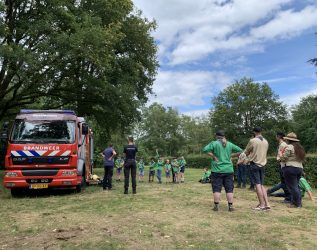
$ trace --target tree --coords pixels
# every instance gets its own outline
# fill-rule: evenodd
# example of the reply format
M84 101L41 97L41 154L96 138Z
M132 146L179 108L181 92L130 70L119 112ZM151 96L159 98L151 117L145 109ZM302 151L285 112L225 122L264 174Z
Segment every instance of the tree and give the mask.
M154 156L157 148L160 155L171 156L176 156L182 146L183 142L183 138L180 132L180 118L178 112L174 109L170 107L166 108L160 104L154 103L149 107L144 109L142 113L142 118L141 123L139 126L139 135L141 135L138 139L139 146L147 149L147 153Z
M212 100L213 106L213 110L211 110L211 120L214 130L221 129L227 130L226 131L228 138L244 148L252 134L252 130L255 126L259 126L263 128L265 134L271 142L275 143L274 136L276 131L287 131L289 124L287 120L287 111L285 106L279 100L279 98L266 83L255 83L251 78L242 78L222 91ZM274 146L270 147L271 151L275 150Z
M0 1L0 120L9 115L16 113L16 108L25 107L34 103L40 108L73 108L82 116L93 116L98 122L102 123L107 133L119 127L123 128L132 123L138 116L138 108L147 101L147 97L151 90L157 68L156 47L154 40L149 33L157 26L141 16L140 12L133 11L133 4L131 0L92 0L88 1L68 0L41 1L35 0L22 0L10 1Z
M317 120L317 104L315 96L311 95L306 97L301 100L299 104L294 107L292 111L293 121L293 125L295 132L299 138L306 151L313 152L315 153L317 149L317 126L316 128Z
M202 153L202 147L207 144L211 141L214 134L211 125L209 117L192 117L183 115L181 118L181 127L182 135L185 141L184 140L183 146L181 150L183 155L193 154L193 155Z

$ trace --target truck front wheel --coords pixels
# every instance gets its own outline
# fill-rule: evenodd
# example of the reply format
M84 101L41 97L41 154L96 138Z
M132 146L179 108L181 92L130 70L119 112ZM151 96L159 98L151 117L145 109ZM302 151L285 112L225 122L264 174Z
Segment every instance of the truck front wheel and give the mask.
M84 176L83 174L82 179L80 184L76 186L76 190L79 194L84 188L85 190L86 185L86 181Z
M14 197L19 197L23 195L25 190L21 188L11 188L10 192L11 190L11 196Z

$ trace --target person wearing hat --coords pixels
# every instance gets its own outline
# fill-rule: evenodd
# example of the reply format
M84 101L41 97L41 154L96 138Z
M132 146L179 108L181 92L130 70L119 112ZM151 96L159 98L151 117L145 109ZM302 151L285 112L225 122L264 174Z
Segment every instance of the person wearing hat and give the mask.
M295 133L292 132L287 135L284 139L288 145L281 155L281 161L285 162L285 166L282 167L283 173L287 187L291 194L291 207L301 208L302 204L302 199L300 190L299 185L299 181L302 175L303 171L303 163L305 159L306 154L304 149L300 143Z
M271 209L268 200L267 192L264 186L264 168L267 162L267 153L269 145L267 141L262 135L262 129L258 127L253 129L254 134L254 138L250 139L250 140L246 148L245 152L249 159L250 163L250 167L251 177L256 188L257 198L258 196L259 203L253 210L264 211Z
M125 156L124 169L124 175L125 179L124 186L124 194L128 194L130 171L131 173L131 177L133 194L136 194L136 155L138 151L138 150L135 144L134 145L134 140L132 136L128 136L128 145L124 146L124 150L123 152Z
M203 152L207 153L212 158L211 167L211 178L213 194L214 202L214 206L213 210L218 212L222 186L224 186L228 203L228 211L234 211L233 204L233 192L234 188L233 175L234 171L233 164L231 158L235 153L238 157L242 151L242 149L234 144L226 140L224 131L220 130L216 134L216 140L211 142L203 148Z

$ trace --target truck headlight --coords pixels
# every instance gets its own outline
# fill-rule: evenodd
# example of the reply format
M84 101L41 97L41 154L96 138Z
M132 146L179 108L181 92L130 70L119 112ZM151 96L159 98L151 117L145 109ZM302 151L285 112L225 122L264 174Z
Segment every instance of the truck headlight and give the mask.
M17 173L15 172L6 172L5 177L17 177Z

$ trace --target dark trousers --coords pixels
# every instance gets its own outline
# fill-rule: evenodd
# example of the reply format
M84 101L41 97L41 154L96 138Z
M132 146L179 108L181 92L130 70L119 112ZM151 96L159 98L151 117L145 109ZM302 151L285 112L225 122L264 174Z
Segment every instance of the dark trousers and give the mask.
M250 189L254 189L255 187L255 185L251 177L251 172L250 165L246 165L246 174L247 178L249 181L250 185Z
M243 164L239 164L239 165L237 169L237 178L238 186L241 186L242 183L243 187L247 186L246 185L246 176L247 166Z
M285 182L284 174L283 173L281 168L280 171L280 175L281 187L283 190L285 194L285 200L291 200L291 195L289 191Z
M105 188L111 189L112 187L112 182L113 170L113 166L105 166L104 169L105 170L104 173L103 185L103 189L107 189Z
M129 181L130 173L131 171L132 187L133 191L136 191L136 164L135 160L126 160L126 161L124 165L124 178L125 176L124 187L125 191L128 191L129 185Z
M286 185L291 195L291 203L298 207L300 207L302 204L302 200L301 193L299 187L299 179L301 178L302 172L303 171L302 168L300 168L289 166L287 166L282 168L283 173L285 180Z
M285 200L290 201L291 199L291 195L286 185L284 176L282 170L281 166L280 165L278 166L280 170L279 172L280 174L280 182L268 190L268 194L275 197L285 197ZM283 192L278 193L274 193L280 189L284 190L283 191Z
M162 174L162 170L158 169L157 170L156 176L160 184L162 182L161 179Z
M176 181L176 176L174 172L173 168L171 168L172 172L172 176L173 180L172 180L174 184Z

